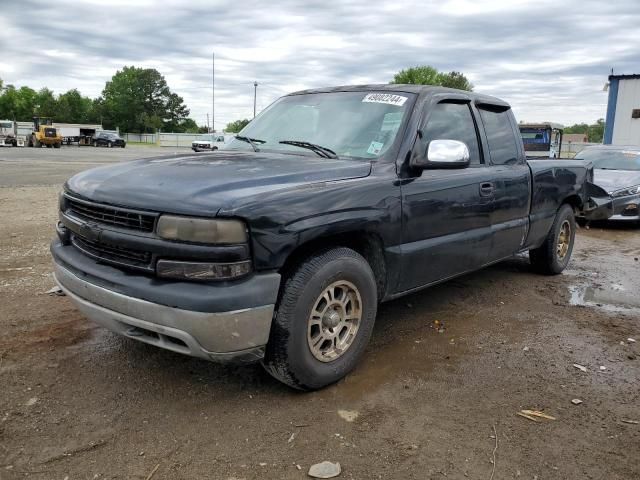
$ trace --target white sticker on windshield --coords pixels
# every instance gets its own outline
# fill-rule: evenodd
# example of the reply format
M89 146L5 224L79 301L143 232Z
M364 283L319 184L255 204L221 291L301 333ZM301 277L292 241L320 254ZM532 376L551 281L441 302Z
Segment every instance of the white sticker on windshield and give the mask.
M380 103L393 105L398 106L402 106L406 101L408 97L403 96L394 94L384 93L372 93L367 95L363 98L362 102L369 103Z
M384 145L383 143L372 141L367 151L367 153L374 155L378 155L382 149Z

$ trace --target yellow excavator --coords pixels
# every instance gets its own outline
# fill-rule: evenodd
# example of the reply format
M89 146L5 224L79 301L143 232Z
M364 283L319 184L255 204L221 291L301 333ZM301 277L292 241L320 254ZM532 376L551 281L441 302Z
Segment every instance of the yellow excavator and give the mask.
M29 137L28 135L27 142L29 147L40 147L45 144L49 148L60 148L63 139L58 129L52 125L52 119L43 117L33 117L33 131Z

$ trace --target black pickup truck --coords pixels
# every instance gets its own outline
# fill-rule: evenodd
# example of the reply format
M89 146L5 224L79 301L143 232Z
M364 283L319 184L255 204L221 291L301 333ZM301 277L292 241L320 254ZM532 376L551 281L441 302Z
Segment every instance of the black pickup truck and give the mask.
M576 227L574 215L586 208L591 168L586 162L545 160L528 162L510 105L493 97L443 88L402 85L374 85L301 91L279 99L252 121L225 149L214 153L189 153L133 161L84 171L67 181L61 194L57 237L51 245L57 282L86 316L119 334L177 352L220 362L260 361L273 376L296 389L319 389L343 377L358 363L371 336L378 304L528 251L533 268L545 274L559 274L571 257Z

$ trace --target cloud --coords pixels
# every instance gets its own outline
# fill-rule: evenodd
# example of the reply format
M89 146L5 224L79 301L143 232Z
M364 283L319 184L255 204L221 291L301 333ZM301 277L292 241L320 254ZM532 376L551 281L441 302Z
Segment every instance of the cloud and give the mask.
M519 121L591 122L605 115L606 93L601 90L612 67L618 73L640 73L640 7L637 0L619 0L614 4L592 0L482 1L461 0L381 3L353 0L338 2L313 0L302 2L290 0L220 2L200 1L133 2L126 0L96 1L60 0L54 3L37 0L25 0L4 6L0 24L0 76L5 82L37 88L47 86L59 93L75 87L89 96L98 96L107 80L126 64L157 68L166 78L172 90L183 96L195 121L203 125L211 111L212 51L216 56L215 118L218 129L233 120L253 116L253 81L258 81L258 110L283 94L298 89L345 84L387 83L398 70L418 64L430 64L439 69L463 71L480 91L509 100ZM36 11L39 15L24 15Z

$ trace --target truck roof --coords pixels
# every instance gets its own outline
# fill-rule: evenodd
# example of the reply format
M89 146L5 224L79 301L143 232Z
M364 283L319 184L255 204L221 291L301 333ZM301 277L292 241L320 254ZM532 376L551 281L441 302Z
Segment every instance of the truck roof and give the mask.
M471 100L479 104L493 105L503 107L511 107L508 103L496 97L478 93L455 89L437 86L409 84L368 84L364 85L350 85L320 88L303 90L291 93L288 95L296 95L316 93L347 92L376 91L402 92L427 95L442 93L453 93L466 96Z
M564 129L564 125L560 124L561 123L549 122L537 122L535 123L520 123L518 126L521 128L543 128L560 129Z

